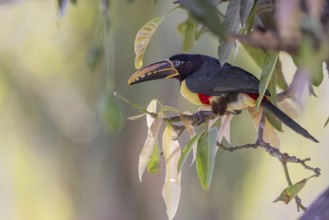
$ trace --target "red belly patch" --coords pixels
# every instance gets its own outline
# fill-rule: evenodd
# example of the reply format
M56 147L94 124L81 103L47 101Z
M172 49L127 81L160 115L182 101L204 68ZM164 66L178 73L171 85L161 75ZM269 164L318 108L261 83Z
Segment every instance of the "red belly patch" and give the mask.
M198 94L198 96L200 100L201 103L205 105L210 105L210 102L211 96L210 96L203 94Z

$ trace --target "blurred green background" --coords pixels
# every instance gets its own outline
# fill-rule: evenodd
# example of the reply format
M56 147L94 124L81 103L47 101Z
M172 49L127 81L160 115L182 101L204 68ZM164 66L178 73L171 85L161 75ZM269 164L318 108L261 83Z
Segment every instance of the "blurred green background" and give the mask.
M85 62L88 51L96 48L104 32L100 28L103 18L99 8L99 1L80 1L74 6L69 5L63 17L58 19L57 1L43 0L22 0L14 4L0 4L0 176L0 220L29 220L128 220L139 219L144 220L167 219L165 207L161 194L164 172L159 176L144 175L143 182L139 182L137 170L139 154L147 133L145 120L131 121L119 119L141 113L115 98L104 86L108 78L105 66L109 61L103 59L92 71ZM235 153L218 151L216 169L210 193L202 190L194 167L185 166L182 175L182 191L180 205L175 219L245 219L296 219L299 215L293 202L288 205L272 202L287 185L280 163L262 150L242 150ZM141 106L146 106L151 99L157 98L164 104L193 112L197 107L191 105L178 94L178 83L171 80L165 80L128 87L127 80L134 71L134 37L140 27L150 19L164 14L173 7L172 1L159 1L154 8L151 0L112 0L110 6L110 34L104 35L113 41L108 46L107 57L112 59L111 68L113 75L110 87ZM328 92L329 82L326 76L321 86L315 90L319 98L308 98L298 120L305 127L319 140L321 144L315 144L301 137L285 127L281 139L282 150L301 158L312 157L311 166L323 168L320 178L311 179L300 194L304 205L308 206L329 184L328 161L329 128L322 129L329 112ZM176 26L188 16L183 10L176 10L165 19L152 39L145 56L144 63L150 63L181 52L181 40L176 33ZM234 118L232 128L232 145L254 142L255 132L249 115L245 112ZM217 56L217 39L209 34L203 36L192 52ZM259 75L259 70L243 50L239 49L237 55L230 58L230 62ZM299 166L289 164L293 181L297 181L312 174ZM286 56L281 56L288 79L292 77L294 70ZM104 127L104 119L112 116L109 130L121 130L110 134ZM110 106L105 107L110 116L101 117L104 110L104 97L110 97ZM115 105L120 108L123 115L115 112ZM181 141L182 147L187 142L186 134Z

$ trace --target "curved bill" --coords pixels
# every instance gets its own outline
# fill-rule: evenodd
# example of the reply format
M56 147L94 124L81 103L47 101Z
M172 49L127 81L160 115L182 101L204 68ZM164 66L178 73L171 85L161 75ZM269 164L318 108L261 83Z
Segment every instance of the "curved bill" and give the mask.
M137 71L132 75L128 81L129 86L130 85L134 84L151 80L166 78L170 78L179 75L178 71L174 68L172 62L169 60L164 60L149 65L142 68Z

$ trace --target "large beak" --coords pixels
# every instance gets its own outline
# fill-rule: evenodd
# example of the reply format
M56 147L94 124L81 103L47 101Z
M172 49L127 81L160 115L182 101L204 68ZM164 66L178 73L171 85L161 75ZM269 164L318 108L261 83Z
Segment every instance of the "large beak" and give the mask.
M179 75L178 71L174 68L172 62L169 60L164 60L149 65L140 69L133 74L128 81L129 86L130 85L134 84L151 80L159 79L164 78L170 78Z

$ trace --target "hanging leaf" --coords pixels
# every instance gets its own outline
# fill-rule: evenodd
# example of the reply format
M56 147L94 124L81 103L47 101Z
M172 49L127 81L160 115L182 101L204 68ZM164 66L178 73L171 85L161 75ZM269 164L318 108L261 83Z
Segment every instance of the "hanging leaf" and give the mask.
M185 127L190 137L190 139L194 137L196 134L194 127L191 122L191 121L185 118L183 114L180 114L180 117L181 121ZM191 166L194 162L196 158L197 146L197 142L196 142L192 145L193 153L193 158L191 164ZM186 112L184 112L184 114L189 114Z
M272 96L267 97L267 98L273 105L277 106L277 94L276 89L277 81L276 72L274 71L271 78L269 83L267 89L271 95ZM283 131L282 128L282 124L281 120L280 120L274 116L271 112L265 111L265 115L267 119L275 129L281 132Z
M159 117L158 117L154 119L154 120L150 127L149 126L147 137L142 150L139 157L139 161L138 172L140 181L142 181L142 176L150 160L153 153L155 142L156 144L158 134L163 120Z
M162 145L163 153L166 163L166 172L165 181L162 190L162 195L164 199L166 205L168 218L171 220L173 219L177 211L179 203L181 188L181 175L177 169L179 159L181 154L180 150L180 146L177 140L173 140L177 135L172 127L168 123L163 134Z
M284 75L282 71L282 65L280 59L278 59L276 65L275 70L274 70L277 77L277 85L283 90L284 90L288 89L288 85L285 79Z
M212 128L213 126L217 121L220 117L221 116L218 116L214 118L209 120L208 126L208 130L210 130L211 126Z
M199 134L192 137L188 143L184 148L182 152L182 154L179 160L177 168L178 172L180 172L188 156L193 148L194 145L198 143L198 139L199 139L202 134L203 136L204 131Z
M272 76L272 74L278 58L278 52L274 51L268 51L265 56L264 60L263 65L261 76L259 84L259 96L257 100L257 109L258 109L262 101L268 86Z
M159 147L157 142L155 142L153 152L147 165L147 167L148 173L158 175L160 174L160 152Z
M278 102L278 107L285 113L290 117L294 119L297 119L298 115L298 113L294 107L290 103L287 99L283 99L282 101Z
M164 16L160 16L162 17L158 17L154 18L145 24L138 32L135 38L134 46L135 54L135 68L139 69L142 65L142 61L146 48L148 45L154 33L158 27L164 20Z
M250 13L251 13L251 9L253 8L255 0L243 0L241 1L240 10L240 14L241 26L244 27L248 17L249 17Z
M224 26L220 20L218 16L218 12L215 5L214 5L213 1L209 0L180 0L179 2L192 13L193 16L206 26L208 27L208 29L216 35L222 38L225 38L225 31Z
M195 46L196 42L196 35L195 35L197 28L197 24L196 20L192 17L190 13L189 12L188 18L177 26L177 31L179 35L183 38L183 48L182 48L184 52L188 52L190 50Z
M266 117L263 133L263 137L264 141L277 148L280 148L280 140L276 132L273 127L269 122L267 118ZM261 117L263 109L261 106L257 112L256 108L249 108L248 111L250 115L252 118L253 124L257 132L258 132L259 127L261 119Z
M215 164L216 155L218 147L216 146L218 130L217 127L213 127L208 131L201 135L201 136L198 140L198 145L196 163L197 172L201 183L202 188L207 191L209 191L211 185Z
M229 1L225 15L224 20L224 25L228 34L237 34L239 31L241 26L240 11L240 0L231 0L233 1ZM222 66L223 66L229 57L234 46L234 42L230 41L223 41L223 39L220 39L218 49L218 57Z
M304 179L298 182L293 185L290 186L283 190L279 197L278 198L274 200L274 202L281 201L282 201L286 204L288 204L301 190L305 185L307 181L307 179Z
M162 118L158 117L155 118L147 114L146 118L148 129L148 133L142 150L140 154L138 170L140 182L142 180L142 176L150 160L154 150L154 145L155 145L157 141L157 137L162 123L163 122ZM154 98L149 104L147 108L147 111L154 113L156 113L156 106L157 102Z
M223 140L224 136L228 143L230 143L230 124L233 117L233 115L231 114L227 115L223 115L221 119L221 125L218 132L217 136L217 140L220 144L222 140Z

